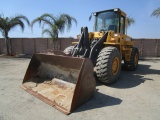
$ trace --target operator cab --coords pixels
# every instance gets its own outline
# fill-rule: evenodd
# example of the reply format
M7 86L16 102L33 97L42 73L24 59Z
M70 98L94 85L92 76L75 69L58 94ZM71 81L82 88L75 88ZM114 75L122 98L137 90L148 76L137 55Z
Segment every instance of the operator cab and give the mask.
M95 32L106 31L112 30L113 31L116 33L120 33L125 34L125 26L126 14L118 8L114 9L113 9L102 11L96 12L92 14L95 16L95 21L94 30Z

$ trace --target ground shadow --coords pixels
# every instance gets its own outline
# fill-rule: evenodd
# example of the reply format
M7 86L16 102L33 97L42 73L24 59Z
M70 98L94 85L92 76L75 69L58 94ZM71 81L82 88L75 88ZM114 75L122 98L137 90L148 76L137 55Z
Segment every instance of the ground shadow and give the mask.
M139 64L138 68L136 69L138 70L132 71L126 71L122 68L124 67L122 65L121 75L120 73L120 78L114 83L110 85L106 85L110 87L118 88L122 89L135 87L141 84L142 83L143 83L147 80L155 81L153 80L155 79L148 78L144 75L155 74L159 74L160 76L160 70L151 69L150 67L152 66L149 65ZM100 85L104 85L104 84L99 82L98 80L97 83L98 87Z
M87 102L75 110L74 112L79 112L89 110L103 107L117 105L121 103L122 101L121 99L109 96L101 93L97 91L93 94L95 95Z

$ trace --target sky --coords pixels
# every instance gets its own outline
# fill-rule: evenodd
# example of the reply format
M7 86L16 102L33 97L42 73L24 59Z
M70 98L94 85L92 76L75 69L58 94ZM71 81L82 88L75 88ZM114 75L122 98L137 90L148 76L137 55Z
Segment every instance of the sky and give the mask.
M71 30L68 33L67 31L62 34L59 35L59 37L72 37L76 38L76 36L81 33L80 32L81 27L83 27L87 26L90 32L94 31L93 30L94 19L93 16L91 21L89 21L89 17L91 14L93 12L116 8L120 8L122 10L129 16L133 17L135 20L135 24L131 25L128 29L128 30L127 34L133 38L160 38L160 18L152 17L151 16L152 11L160 6L160 0L1 0L0 9L0 14L4 14L5 17L9 17L14 16L17 14L22 14L24 15L31 21L45 13L47 13L55 15L55 16L64 13L68 14L75 18L78 22L77 26L73 23ZM45 35L42 36L42 28L37 24L33 27L33 31L25 23L25 29L23 33L19 27L17 27L10 32L9 35L10 38L18 38L20 37L27 38L48 37ZM2 36L0 33L0 38L2 38Z

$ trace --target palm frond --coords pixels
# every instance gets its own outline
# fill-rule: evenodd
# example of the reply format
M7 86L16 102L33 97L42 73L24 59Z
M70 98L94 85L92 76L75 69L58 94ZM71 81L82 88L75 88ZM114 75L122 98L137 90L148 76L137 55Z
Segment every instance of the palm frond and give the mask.
M160 17L160 7L159 7L153 11L151 15L151 16Z
M55 18L52 14L45 13L39 17L42 19L46 19L49 20L53 22L56 20L56 16Z
M44 22L42 23L49 25L50 26L54 25L52 24L54 23L49 20L45 18L44 18L40 20Z
M51 29L52 31L55 36L55 38L58 38L59 31L56 25L53 25Z
M31 28L33 28L33 25L38 22L40 27L41 25L41 21L43 21L39 18L41 17L39 17L35 19L31 22Z
M63 19L65 22L66 28L67 26L67 31L69 31L70 30L72 26L72 22L74 22L76 25L77 27L77 20L71 16L67 14L64 14L64 13L60 15L60 19Z
M44 34L49 34L47 35L52 36L52 34L50 30L48 29L44 29L42 32L42 36Z
M50 29L45 29L42 31L42 35L45 34L49 35L51 38L56 38L55 32L54 34Z
M4 30L4 31L8 31L9 33L9 31L17 26L20 26L23 32L24 30L25 25L24 25L23 21L26 21L29 26L30 23L28 19L26 19L28 18L22 15L17 15L14 17L5 17L7 18L3 17L4 18L0 17L0 28Z
M132 26L130 25L135 23L135 19L132 17L129 16L126 18L127 22L126 27Z
M31 26L33 29L33 25L37 22L39 23L39 26L41 26L41 23L44 22L43 27L45 23L46 24L49 24L47 25L52 26L55 20L55 17L54 19L53 15L45 13L46 14L44 14L39 17L35 19L31 22Z
M19 19L14 19L16 20L11 21L8 27L9 27L9 30L13 29L18 26L21 28L22 32L24 31L25 26L23 22Z
M41 23L42 25L42 30L43 30L42 34L46 33L51 36L53 37L53 36L57 38L58 38L58 34L61 33L63 33L66 27L67 31L69 31L70 30L73 22L75 22L77 26L77 22L76 19L71 16L67 14L61 14L58 16L54 16L51 14L46 13L44 14L43 14L39 17L35 19L31 22L31 26L33 29L33 26L37 21L41 27ZM48 24L49 29L44 29L46 24L47 26ZM50 33L49 31L50 29Z
M61 33L64 33L65 27L65 21L62 19L60 18L56 20L53 27L57 26L55 27L59 29L57 30Z
M0 18L0 28L2 29L6 29L7 23L4 18Z
M30 25L30 22L27 17L21 14L17 15L13 18L15 19L22 20L26 22L27 22L28 26Z

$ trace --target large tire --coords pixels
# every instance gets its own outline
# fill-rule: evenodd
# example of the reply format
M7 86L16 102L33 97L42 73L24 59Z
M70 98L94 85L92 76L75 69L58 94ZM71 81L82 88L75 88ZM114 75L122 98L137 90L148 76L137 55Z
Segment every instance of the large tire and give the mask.
M70 55L71 55L73 50L74 46L70 46L66 48L65 47L64 53Z
M97 61L95 68L95 72L98 79L100 81L106 84L110 84L116 81L118 78L120 74L121 68L121 56L119 50L115 47L108 46L110 47L106 47L102 49L98 56Z
M130 61L125 61L124 59L124 69L130 71L136 70L138 66L138 62L139 56L138 49L134 47L133 46L132 51Z

